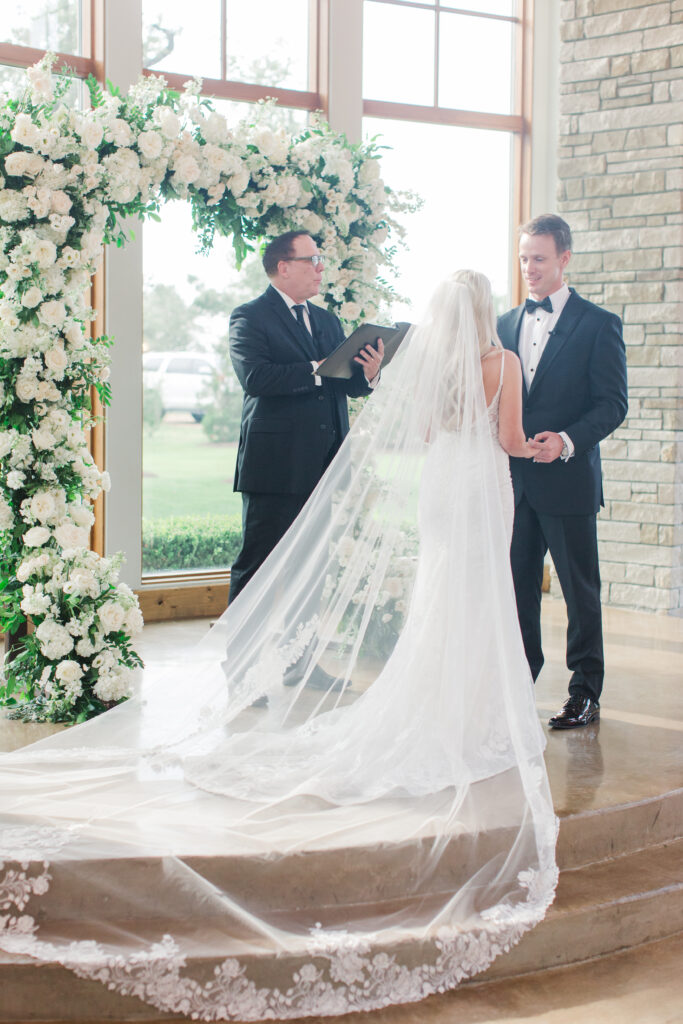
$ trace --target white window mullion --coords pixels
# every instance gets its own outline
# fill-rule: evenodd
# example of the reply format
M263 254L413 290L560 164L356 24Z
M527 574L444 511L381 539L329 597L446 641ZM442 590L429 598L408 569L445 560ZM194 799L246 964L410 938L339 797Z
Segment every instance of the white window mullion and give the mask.
M106 255L105 270L105 331L114 338L111 370L112 404L107 411L105 439L106 467L111 476L112 488L105 501L105 554L110 555L121 550L127 558L120 577L132 587L140 587L141 577L142 445L142 240L139 221L132 223L137 238L120 250L110 246ZM123 94L139 77L142 66L142 21L141 0L105 0L103 41L105 77L117 85Z

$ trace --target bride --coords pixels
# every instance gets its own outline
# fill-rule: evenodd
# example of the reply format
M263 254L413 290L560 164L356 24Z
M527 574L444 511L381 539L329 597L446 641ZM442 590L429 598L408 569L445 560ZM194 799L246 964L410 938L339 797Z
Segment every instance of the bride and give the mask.
M508 556L513 507L507 456L533 457L521 427L521 373L518 360L497 341L490 285L482 274L461 270L439 285L419 326L412 329L298 520L244 591L188 659L147 674L140 696L91 722L1 758L4 881L0 879L0 949L61 965L122 995L135 995L161 1010L207 1020L251 1020L337 1014L419 999L483 970L543 917L554 893L556 824L543 759L544 743L518 627Z

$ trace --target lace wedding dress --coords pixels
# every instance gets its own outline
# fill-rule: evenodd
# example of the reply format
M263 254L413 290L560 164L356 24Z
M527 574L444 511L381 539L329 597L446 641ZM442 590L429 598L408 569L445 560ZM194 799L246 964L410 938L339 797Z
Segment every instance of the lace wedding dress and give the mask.
M186 661L147 673L140 696L92 722L0 758L0 804L4 874L0 874L0 948L68 969L168 1012L205 1020L256 1020L339 1014L420 999L478 973L542 919L554 895L556 824L543 759L544 742L518 627L508 555L512 504L507 458L498 443L497 419L503 377L488 410L484 400L477 329L469 289L450 279L439 287L420 327L410 333L301 516L250 584Z

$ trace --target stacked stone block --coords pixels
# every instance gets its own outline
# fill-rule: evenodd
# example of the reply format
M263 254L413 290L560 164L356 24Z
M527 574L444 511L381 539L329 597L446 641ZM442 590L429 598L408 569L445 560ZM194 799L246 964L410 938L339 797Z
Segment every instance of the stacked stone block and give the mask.
M683 0L569 0L561 3L561 47L558 211L568 220L574 232L574 253L568 276L571 284L585 297L614 311L623 318L629 373L629 415L623 426L601 446L605 486L605 508L598 519L604 600L613 605L681 614L683 610L682 509L683 501L681 300L683 255Z

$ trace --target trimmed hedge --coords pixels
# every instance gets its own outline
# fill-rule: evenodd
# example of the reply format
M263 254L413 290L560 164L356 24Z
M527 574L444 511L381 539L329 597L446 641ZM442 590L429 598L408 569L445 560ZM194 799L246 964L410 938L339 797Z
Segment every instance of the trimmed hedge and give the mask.
M187 515L158 520L142 519L142 559L144 572L155 572L225 568L232 564L241 546L242 526L240 517L216 515L198 516Z

